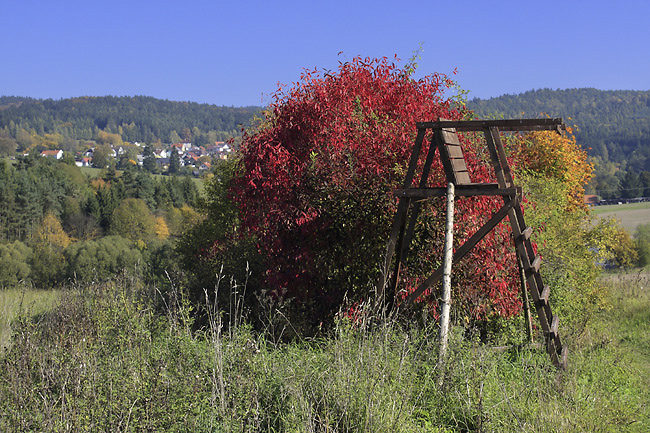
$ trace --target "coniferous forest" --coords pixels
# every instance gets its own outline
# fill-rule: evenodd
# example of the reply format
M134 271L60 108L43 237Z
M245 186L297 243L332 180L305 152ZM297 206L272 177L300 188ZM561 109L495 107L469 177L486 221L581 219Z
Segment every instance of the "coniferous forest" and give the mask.
M594 178L587 189L589 193L596 194L603 198L631 198L650 195L650 91L618 90L604 91L591 88L561 90L539 89L516 95L508 95L487 99L474 99L468 102L468 107L480 117L492 116L509 118L524 117L537 117L547 115L551 117L563 117L568 125L576 125L575 134L577 141L587 152L595 167Z
M40 150L56 147L71 151L79 140L95 140L100 133L117 134L123 142L159 143L173 143L183 140L191 141L196 147L216 141L225 141L240 134L242 127L249 125L252 118L261 111L260 107L226 107L190 102L176 102L143 96L125 97L84 97L56 100L47 100L0 96L0 133L4 131L3 136L16 140L17 151L25 151L34 141L34 135L43 138Z

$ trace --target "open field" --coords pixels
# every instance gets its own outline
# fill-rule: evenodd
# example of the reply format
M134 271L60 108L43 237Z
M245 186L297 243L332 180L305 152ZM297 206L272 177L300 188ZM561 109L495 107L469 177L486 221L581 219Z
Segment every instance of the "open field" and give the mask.
M88 167L81 167L80 169L88 178L92 179L97 177L101 175L102 170L98 168ZM204 187L203 181L201 178L191 177L197 187L199 192L204 192ZM168 176L160 174L153 174L152 176L155 178L167 178ZM123 173L119 170L115 173L120 174Z
M4 351L10 341L11 333L11 322L20 314L24 314L30 316L34 316L40 314L53 308L55 305L60 293L58 290L9 289L0 290L0 355Z
M650 274L637 272L609 274L602 281L610 289L609 306L592 318L584 333L569 338L570 353L567 371L555 371L543 350L523 347L504 352L465 338L458 327L452 334L447 364L438 366L436 328L406 327L391 322L373 331L342 320L331 335L312 341L279 343L243 324L226 330L216 314L204 331L191 331L183 307L160 316L129 283L62 291L62 302L35 324L23 320L10 350L0 355L0 431L266 431L435 432L494 432L601 431L648 432L650 424ZM49 292L37 292L34 297L48 296Z
M642 203L635 203L616 205L612 205L596 206L591 209L593 213L600 218L613 218L619 221L622 227L629 231L629 232L633 234L637 226L641 224L650 223L650 202L646 202Z

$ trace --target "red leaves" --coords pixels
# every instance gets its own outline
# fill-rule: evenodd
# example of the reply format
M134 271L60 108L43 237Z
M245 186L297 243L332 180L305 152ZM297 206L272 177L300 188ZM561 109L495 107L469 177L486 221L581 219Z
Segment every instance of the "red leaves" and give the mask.
M299 82L289 89L278 88L263 125L258 130L245 133L242 145L242 175L233 181L230 193L239 206L242 226L258 237L260 249L267 259L267 282L275 292L318 303L327 312L335 311L346 292L353 301L368 298L382 258L395 207L391 192L401 186L416 132L415 123L439 118L460 119L463 114L453 108L443 91L453 84L445 75L433 74L417 81L385 59L357 59L341 64L337 72L304 71ZM463 298L477 311L498 310L501 315L513 314L518 302L511 289L513 256L506 253L509 233L504 229L487 237L461 267ZM444 213L429 205L423 216L429 219L415 239L422 253L409 263L406 284L413 287L413 282L427 275L440 260L441 250L438 245ZM493 198L459 199L457 233L459 242L470 236L499 205ZM490 172L468 141L467 161L474 182L490 182ZM436 161L430 179L431 186L445 184L441 163Z

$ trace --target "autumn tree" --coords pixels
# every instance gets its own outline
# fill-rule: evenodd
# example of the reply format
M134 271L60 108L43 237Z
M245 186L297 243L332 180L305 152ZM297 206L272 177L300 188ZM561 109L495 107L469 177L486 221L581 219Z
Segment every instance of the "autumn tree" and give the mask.
M565 190L568 195L567 208L572 209L578 208L585 209L584 198L585 188L593 175L593 165L588 161L586 151L577 144L572 128L568 127L562 134L552 131L531 131L510 141L509 146L518 164L530 171L558 181L567 187Z
M237 205L244 230L255 238L265 260L265 281L275 297L293 298L318 321L338 310L345 295L352 300L369 299L377 280L396 203L392 193L402 182L415 137L415 122L441 118L457 120L465 116L444 92L454 84L446 75L435 74L416 80L411 77L409 64L402 70L386 59L375 60L357 58L334 71L306 71L292 89L277 91L260 127L244 134L241 149L241 173L232 182L230 193ZM510 316L518 311L515 260L509 249L509 236L504 224L485 239L472 258L459 268L457 286L472 314ZM418 226L414 240L422 254L408 263L405 278L409 291L441 261L441 243L444 209L441 203L434 202L423 210L425 224ZM457 239L462 243L499 204L495 199L475 198L458 202ZM468 147L467 160L475 182L489 181L490 171L481 161L471 142L464 140ZM442 185L446 183L440 161L435 161L429 185ZM435 309L435 293L422 297Z
M147 205L143 200L135 198L129 198L122 201L112 214L110 225L110 233L119 235L132 241L147 242L156 236L156 219L151 213Z
M0 129L0 157L14 155L18 146L16 140L10 136L6 130Z
M33 282L38 286L42 288L49 288L62 282L65 269L65 258L63 253L65 249L70 243L70 239L62 227L58 219L55 215L48 213L43 219L42 223L35 233L32 242L33 252L31 268Z

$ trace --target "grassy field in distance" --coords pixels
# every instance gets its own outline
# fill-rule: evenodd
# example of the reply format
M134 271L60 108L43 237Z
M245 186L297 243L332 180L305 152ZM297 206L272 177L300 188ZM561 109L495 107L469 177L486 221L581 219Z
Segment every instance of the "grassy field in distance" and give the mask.
M619 221L622 227L629 231L630 233L634 233L637 226L641 224L650 223L650 202L644 202L640 203L634 203L614 205L593 206L592 211L598 218L613 218Z
M101 175L102 170L98 168L88 167L80 167L81 171L87 176L92 179L97 177ZM204 188L203 181L201 178L191 177L195 183L199 191L199 192L203 192ZM153 178L167 177L166 175L158 174L153 174ZM115 172L119 175L121 175L122 171L118 170Z
M25 313L29 316L40 314L54 307L61 291L57 290L41 290L13 288L0 290L0 354L5 350L10 341L11 335L11 323L20 313Z

